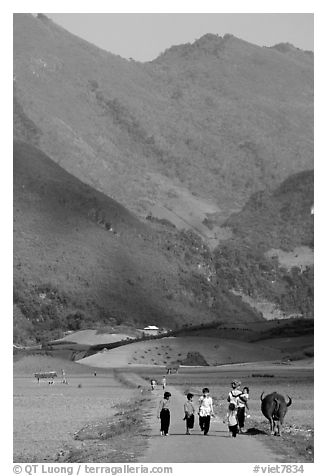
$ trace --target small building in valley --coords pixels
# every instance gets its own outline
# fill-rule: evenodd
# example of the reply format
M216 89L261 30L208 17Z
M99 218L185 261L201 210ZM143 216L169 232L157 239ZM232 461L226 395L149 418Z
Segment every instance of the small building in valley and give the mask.
M143 329L143 333L146 335L158 335L159 333L159 328L157 326L149 325Z

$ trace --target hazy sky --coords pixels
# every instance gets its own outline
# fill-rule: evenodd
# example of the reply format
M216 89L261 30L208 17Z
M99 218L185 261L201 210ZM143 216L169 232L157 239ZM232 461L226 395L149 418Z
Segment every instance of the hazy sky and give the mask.
M147 61L153 59L170 46L184 43L191 42L207 33L213 33L222 36L226 33L230 33L249 42L263 46L270 46L282 42L288 42L299 48L313 51L313 31L314 15L309 13L145 13L46 13L52 20L71 32L102 48L125 58L133 58L139 61Z

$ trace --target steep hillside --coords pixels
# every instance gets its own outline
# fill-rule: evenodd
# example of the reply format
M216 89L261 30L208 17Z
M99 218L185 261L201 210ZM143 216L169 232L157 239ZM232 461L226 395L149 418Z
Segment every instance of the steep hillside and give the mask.
M313 246L313 225L310 209L313 200L313 140L313 55L285 43L264 49L232 36L206 35L191 44L173 46L152 62L140 63L110 54L72 35L42 15L14 14L14 264L15 340L20 341L60 337L63 330L76 330L124 323L133 327L148 324L170 327L221 321L254 321L262 319L262 314L251 307L253 300L263 297L279 306L283 313L313 317L313 271L312 266L284 268L270 249L292 251L299 246Z
M241 212L232 215L224 224L233 231L233 237L221 243L215 251L216 280L229 289L235 289L250 305L272 303L277 306L275 315L298 315L308 318L313 318L314 306L314 278L313 265L314 223L311 208L313 204L314 178L312 171L306 171L291 176L272 192L262 192L254 194L246 204Z
M14 143L14 301L16 311L14 317L14 336L16 343L35 339L39 340L61 336L63 331L124 323L133 326L155 324L165 327L174 327L186 324L229 319L236 314L236 320L260 319L260 316L225 289L217 289L201 274L194 271L200 255L192 256L192 242L190 238L160 224L140 222L133 214L112 199L86 185L60 167L35 146L19 141Z
M314 201L314 176L313 171L305 171L288 177L278 188L271 192L258 192L251 197L240 213L234 214L225 222L225 226L230 227L236 236L247 242L265 249L274 248L286 250L292 250L297 246L305 245L313 247L314 230L313 215L311 211Z
M212 200L216 208L211 219L219 224L233 211L239 210L252 193L278 184L290 174L312 168L313 160L313 56L291 47L261 48L231 36L206 35L193 43L172 47L155 60L145 64L126 60L103 51L72 35L43 16L16 14L14 18L14 61L16 122L14 135L20 139L37 142L39 147L69 172L143 216L147 215L155 204L167 205L179 214L179 189L183 198L186 190L200 201ZM173 194L176 198L174 204L170 201Z

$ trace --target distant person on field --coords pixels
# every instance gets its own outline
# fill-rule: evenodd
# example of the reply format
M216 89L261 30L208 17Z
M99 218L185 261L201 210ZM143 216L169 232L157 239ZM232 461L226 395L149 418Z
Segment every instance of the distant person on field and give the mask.
M66 377L66 373L64 369L61 369L62 377L62 383L64 384L68 384L67 378Z
M190 436L190 430L194 428L194 420L195 408L192 401L193 397L193 393L188 393L187 396L187 400L184 404L184 419L186 422L186 434Z
M171 393L169 392L164 392L164 394L163 399L160 400L157 413L157 417L160 418L161 422L160 433L161 431L161 436L166 436L170 433L168 433L170 424L170 401Z
M165 390L166 384L166 378L164 375L162 379L162 384L163 390Z
M238 432L238 427L237 410L236 405L233 403L229 403L228 410L228 412L226 416L226 420L224 420L224 424L227 420L228 428L229 428L230 436L235 438Z
M237 405L237 415L240 433L243 433L243 431L245 420L246 414L249 418L249 409L248 405L249 393L249 389L248 387L244 387L242 393L238 396Z
M155 390L156 386L156 381L153 379L152 378L150 384L151 382L151 390Z
M209 394L209 389L207 388L203 388L202 393L203 391L203 395L200 397L199 402L199 412L198 410L199 418L199 423L201 431L203 431L205 437L209 432L211 416L214 416L213 405L212 399Z

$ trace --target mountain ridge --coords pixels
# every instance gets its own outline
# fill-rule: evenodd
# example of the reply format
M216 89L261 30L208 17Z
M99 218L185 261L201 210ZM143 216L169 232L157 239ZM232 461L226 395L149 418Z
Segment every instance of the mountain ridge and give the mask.
M313 114L312 110L313 74L312 65L296 61L277 51L252 45L234 37L220 40L226 45L224 55L212 62L210 55L200 54L203 49L191 46L192 51L200 51L198 61L179 60L166 56L147 63L129 61L106 52L60 29L53 23L45 25L37 19L20 15L14 15L14 67L16 88L15 97L29 119L41 130L40 147L67 170L136 212L139 216L146 216L155 203L165 203L169 192L169 185L184 187L205 199L214 199L225 214L236 208L241 209L244 202L253 192L275 186L290 174L311 167L313 158ZM152 184L151 174L162 175L162 184ZM208 39L204 36L200 41L206 43Z
M240 213L232 214L223 225L229 227L237 237L256 246L260 246L260 242L264 243L265 249L274 248L290 251L297 246L308 246L313 248L314 242L313 216L311 210L314 200L314 171L310 170L297 173L289 177L271 192L258 192L249 199Z
M247 295L263 294L289 312L311 316L313 311L312 269L287 271L263 254L271 245L289 250L303 242L312 247L313 223L309 215L302 224L300 218L311 205L313 188L313 143L313 64L311 56L288 45L275 48L259 47L232 36L205 35L193 43L170 48L154 61L143 63L127 60L100 49L73 35L41 16L14 14L14 289L15 303L26 318L18 317L17 334L35 333L39 340L51 333L51 339L62 329L125 323L133 325L154 324L167 327L221 320L260 320L263 316L229 291L239 288ZM298 179L300 206L287 207L291 192L295 192ZM208 248L207 227L217 247L214 253ZM169 225L169 217L180 217L181 227ZM296 226L290 231L286 221L293 213ZM224 222L226 226L218 238L214 236ZM278 286L271 285L277 275Z
M249 48L256 49L261 48L262 50L266 49L273 50L283 53L297 52L299 54L299 58L302 53L304 54L303 59L307 59L307 55L311 58L314 54L313 51L301 49L292 44L287 42L285 43L281 42L271 46L260 46L240 38L232 34L227 33L221 36L219 34L207 33L196 39L192 42L178 45L173 45L169 47L162 53L149 62L155 62L172 53L180 52L182 56L187 57L187 53L198 50L203 50L213 55L219 57L219 53L223 53L226 45L231 41L248 46Z

